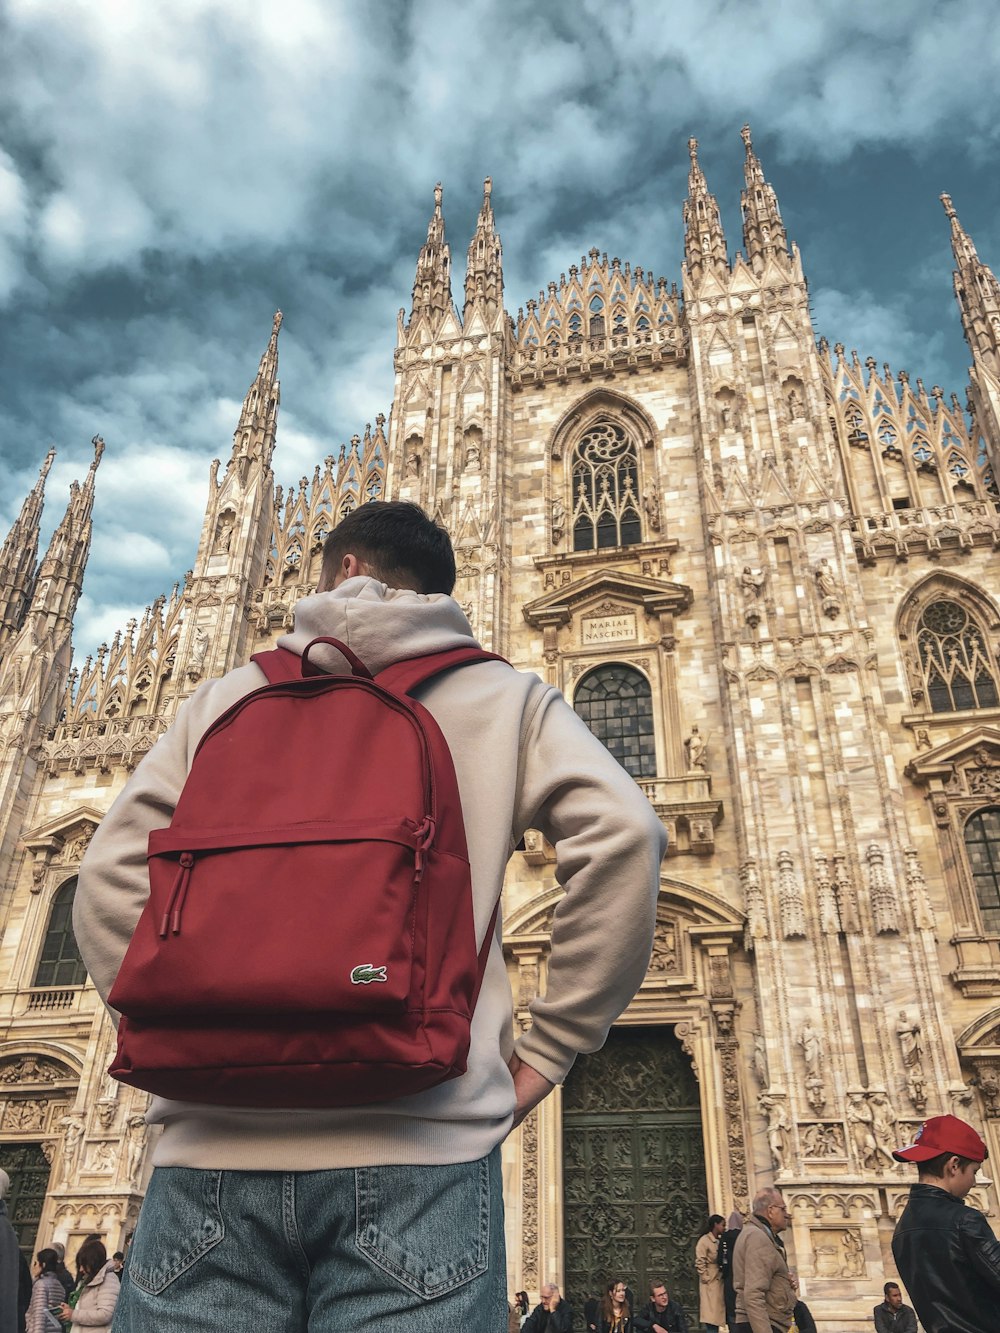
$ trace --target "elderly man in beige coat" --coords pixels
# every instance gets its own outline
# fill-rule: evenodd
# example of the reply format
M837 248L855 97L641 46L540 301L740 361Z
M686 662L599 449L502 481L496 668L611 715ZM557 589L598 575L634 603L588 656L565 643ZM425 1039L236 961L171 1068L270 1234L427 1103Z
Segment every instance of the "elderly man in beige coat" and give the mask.
M787 1333L792 1321L796 1297L779 1233L788 1226L788 1212L781 1192L771 1186L758 1191L753 1200L752 1213L736 1241L733 1263L736 1298L736 1333Z

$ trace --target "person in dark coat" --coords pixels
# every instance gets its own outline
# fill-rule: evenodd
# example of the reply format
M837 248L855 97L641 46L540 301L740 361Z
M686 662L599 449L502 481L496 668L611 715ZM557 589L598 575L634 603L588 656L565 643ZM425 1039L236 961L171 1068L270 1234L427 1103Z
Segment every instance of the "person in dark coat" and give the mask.
M572 1333L572 1310L569 1304L562 1298L558 1287L554 1284L545 1284L540 1288L541 1301L532 1312L522 1327L522 1333Z
M22 1333L27 1309L31 1299L32 1283L31 1273L26 1260L19 1247L18 1238L8 1217L5 1199L11 1180L5 1171L0 1170L0 1333Z
M743 1226L743 1216L738 1210L733 1210L727 1221L727 1228L722 1234L719 1241L719 1256L718 1261L723 1280L723 1291L727 1325L731 1330L736 1324L736 1302L733 1278L733 1254L736 1241Z
M946 1115L929 1118L917 1133L914 1143L893 1153L893 1158L918 1165L918 1182L911 1186L909 1200L895 1228L892 1249L897 1268L913 1301L916 1314L927 1333L981 1333L997 1327L997 1312L1000 1307L1000 1246L983 1214L963 1202L973 1186L978 1168L988 1158L987 1146L975 1129L955 1116Z
M75 1287L75 1280L65 1265L65 1246L60 1242L54 1242L51 1247L56 1253L58 1262L54 1270L64 1288L67 1299Z
M884 1285L884 1302L874 1308L873 1316L876 1333L917 1333L917 1325L915 1313L910 1307L903 1304L900 1287L896 1283L888 1282Z
M650 1286L651 1299L636 1316L635 1323L636 1333L689 1333L686 1314L680 1302L671 1299L663 1281L654 1281Z

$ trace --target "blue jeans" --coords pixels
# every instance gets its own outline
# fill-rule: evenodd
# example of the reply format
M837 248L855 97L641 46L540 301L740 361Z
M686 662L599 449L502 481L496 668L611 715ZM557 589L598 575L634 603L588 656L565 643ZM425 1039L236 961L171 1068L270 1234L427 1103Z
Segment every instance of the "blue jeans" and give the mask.
M114 1333L365 1333L400 1328L409 1333L507 1333L507 1309L500 1148L476 1162L440 1166L389 1166L304 1172L222 1171L174 1167L154 1169L128 1257L113 1326Z

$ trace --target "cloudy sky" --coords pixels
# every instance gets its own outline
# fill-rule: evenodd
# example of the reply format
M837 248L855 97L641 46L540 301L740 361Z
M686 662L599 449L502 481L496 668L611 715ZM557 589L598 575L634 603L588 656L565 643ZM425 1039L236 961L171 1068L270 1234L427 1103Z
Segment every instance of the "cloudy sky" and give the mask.
M731 252L740 244L741 126L747 120L810 279L817 331L962 395L967 358L951 288L948 229L937 195L949 191L984 260L1000 268L1000 29L992 0L884 0L873 6L826 0L383 0L0 0L0 515L5 533L51 442L59 453L48 482L45 536L61 515L71 479L85 474L95 432L108 442L98 481L94 542L75 640L82 656L181 576L193 561L213 456L227 457L239 408L279 306L283 311L277 479L288 485L390 405L396 308L407 303L437 179L444 182L446 226L459 288L484 176L491 174L511 312L592 246L679 279L688 135L699 138L702 164L721 205Z

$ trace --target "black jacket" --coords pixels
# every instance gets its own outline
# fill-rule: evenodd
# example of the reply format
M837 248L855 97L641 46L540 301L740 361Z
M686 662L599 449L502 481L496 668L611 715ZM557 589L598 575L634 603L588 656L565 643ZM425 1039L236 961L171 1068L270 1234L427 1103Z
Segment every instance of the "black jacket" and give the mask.
M647 1303L637 1315L635 1319L636 1333L649 1333L655 1323L666 1329L671 1333L688 1333L688 1325L686 1315L682 1305L674 1299L669 1299L664 1311L658 1312L653 1302Z
M918 1183L911 1187L909 1200L897 1224L892 1244L895 1262L926 1333L985 1333L1000 1328L1000 1247L983 1214L936 1186Z
M545 1307L540 1303L529 1316L522 1328L520 1333L572 1333L572 1308L563 1298L554 1311L546 1311Z
M902 1304L895 1311L889 1304L887 1300L874 1308L873 1314L875 1333L917 1333L917 1325L915 1313L909 1306Z
M817 1333L817 1327L809 1309L804 1302L798 1301L793 1309L793 1316L798 1333Z

